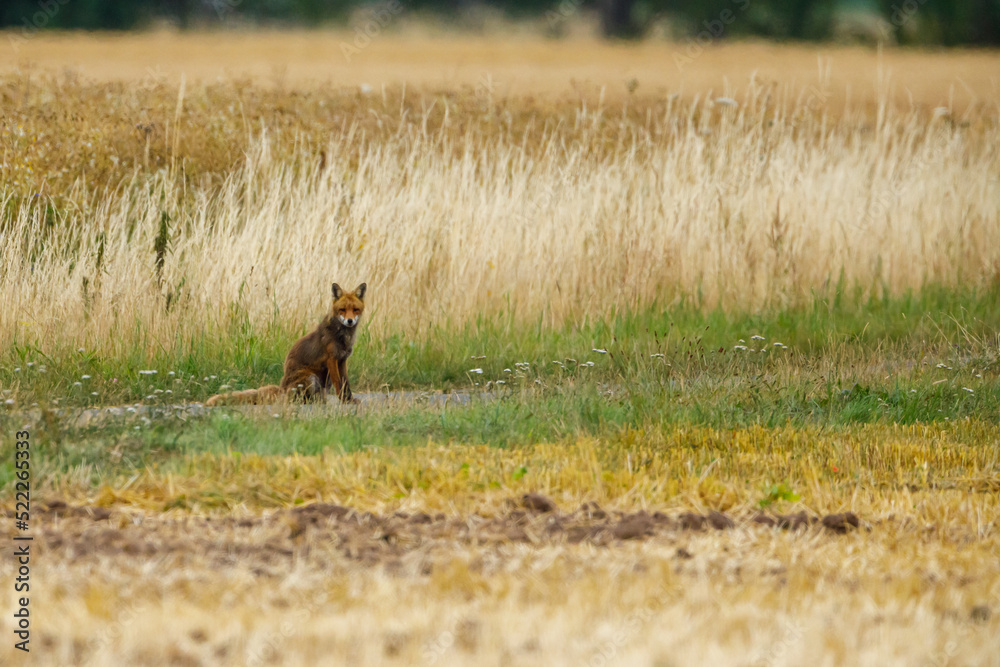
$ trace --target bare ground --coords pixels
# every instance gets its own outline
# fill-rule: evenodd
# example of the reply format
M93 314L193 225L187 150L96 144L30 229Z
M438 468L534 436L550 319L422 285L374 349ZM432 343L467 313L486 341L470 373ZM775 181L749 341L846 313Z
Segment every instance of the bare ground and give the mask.
M741 512L619 512L588 503L566 513L544 496L529 494L507 501L494 515L403 512L376 514L322 502L263 514L200 516L177 512L153 513L50 501L38 518L33 545L33 602L36 610L33 664L238 665L271 664L681 665L688 664L779 665L816 661L822 664L996 664L1000 655L1000 571L995 538L985 539L966 527L922 524L904 513L866 520L847 513L822 517ZM0 567L6 581L12 557L5 552ZM5 663L12 656L9 644L0 648Z

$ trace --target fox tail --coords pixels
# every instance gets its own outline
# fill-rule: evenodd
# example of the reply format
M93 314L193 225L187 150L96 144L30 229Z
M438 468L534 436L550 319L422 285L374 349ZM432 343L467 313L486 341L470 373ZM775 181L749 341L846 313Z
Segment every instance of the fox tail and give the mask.
M250 404L255 405L273 403L277 401L283 393L282 389L277 385L267 385L256 389L251 389L214 395L207 400L205 404L207 406L233 405L236 404Z

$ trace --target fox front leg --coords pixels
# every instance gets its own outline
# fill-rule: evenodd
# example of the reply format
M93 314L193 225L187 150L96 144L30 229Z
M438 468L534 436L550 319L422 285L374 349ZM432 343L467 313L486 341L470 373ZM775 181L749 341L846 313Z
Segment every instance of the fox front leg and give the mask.
M326 363L328 372L327 383L327 387L331 387L338 397L340 397L343 387L345 381L340 371L340 363L330 357Z
M355 399L354 399L351 391L347 371L347 360L346 359L338 361L339 372L342 383L342 387L338 394L342 402L349 403L360 403Z

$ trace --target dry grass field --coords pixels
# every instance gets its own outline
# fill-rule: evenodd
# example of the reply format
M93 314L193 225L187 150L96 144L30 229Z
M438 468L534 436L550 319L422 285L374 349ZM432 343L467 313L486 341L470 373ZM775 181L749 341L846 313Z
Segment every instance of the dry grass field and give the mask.
M815 429L749 429L727 432L694 427L509 449L454 444L314 456L197 455L171 471L146 470L98 491L76 488L71 477L55 486L69 503L43 512L36 533L37 664L412 664L507 664L794 665L810 659L829 664L996 664L1000 644L996 422L909 428L878 426L825 434ZM860 519L857 530L839 521L810 525L786 514L786 526L754 522L758 482L776 476L798 485L806 518L853 510ZM554 510L522 496L538 489L551 493ZM9 645L0 654L13 661Z
M12 110L3 134L6 223L0 317L0 346L28 338L115 355L152 337L169 348L245 317L258 328L277 318L300 327L315 318L331 275L370 280L374 332L414 332L507 309L554 324L582 316L598 293L606 312L689 296L708 306L796 304L839 283L894 295L927 284L990 284L1000 273L997 94L991 55L890 54L845 50L846 63L825 79L762 72L809 58L803 49L748 46L741 57L729 45L701 56L732 82L725 87L628 94L623 71L616 102L592 88L578 94L554 93L546 100L459 84L442 92L429 73L446 67L440 42L404 42L380 47L413 54L426 70L408 89L391 80L364 95L352 88L277 87L240 77L201 81L141 81L91 83L82 55L79 76L26 69L3 80L2 94ZM623 57L671 75L669 47L554 46L542 41L532 48L579 55L580 68ZM239 68L234 52L253 54L246 37L195 36L167 42L182 68L192 52L203 62ZM138 36L111 39L49 38L98 59L131 61ZM484 45L458 40L451 44L456 62L483 60ZM337 36L289 35L286 42L319 48ZM767 66L738 73L728 62L758 63ZM940 61L955 60L955 70L934 69ZM914 89L892 80L919 77ZM853 103L835 111L850 91ZM562 69L540 70L562 78Z
M323 32L35 36L22 42L0 33L0 292L1 508L14 510L13 433L27 425L32 435L32 652L29 661L4 641L0 663L52 665L692 665L1000 665L1000 57L991 52L940 52L720 43L691 58L686 44L430 35L408 28L376 39L347 62L340 46L352 34ZM370 299L352 377L356 389L464 389L474 400L456 407L414 404L301 413L290 407L199 415L141 413L77 427L73 410L94 405L167 405L275 380L286 347L326 308L330 281L368 282ZM0 536L0 609L14 609L12 520Z
M610 43L583 38L544 40L524 35L492 37L429 34L408 30L375 39L357 54L345 55L343 45L353 45L354 32L153 33L94 36L84 35L37 35L26 41L1 37L6 52L0 68L4 74L34 72L106 82L118 81L150 85L161 81L176 86L182 77L203 84L249 80L264 88L313 91L369 85L375 90L404 84L418 90L451 93L483 86L492 87L497 97L590 98L603 92L608 101L627 97L629 81L638 82L637 94L721 95L741 91L752 77L797 91L826 85L832 108L842 109L845 103L874 105L880 78L890 74L894 83L892 101L929 107L947 106L961 113L971 106L995 107L998 94L997 54L987 51L949 51L887 50L879 55L874 48L838 46L785 46L766 43L734 43L719 39L699 50L686 42Z

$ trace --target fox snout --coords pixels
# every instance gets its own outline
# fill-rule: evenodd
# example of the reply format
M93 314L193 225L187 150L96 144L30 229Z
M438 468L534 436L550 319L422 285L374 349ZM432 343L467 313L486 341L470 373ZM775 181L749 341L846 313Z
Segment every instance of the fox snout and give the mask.
M338 315L339 319L343 325L348 327L352 327L356 325L358 321L358 317L347 317L343 315Z

